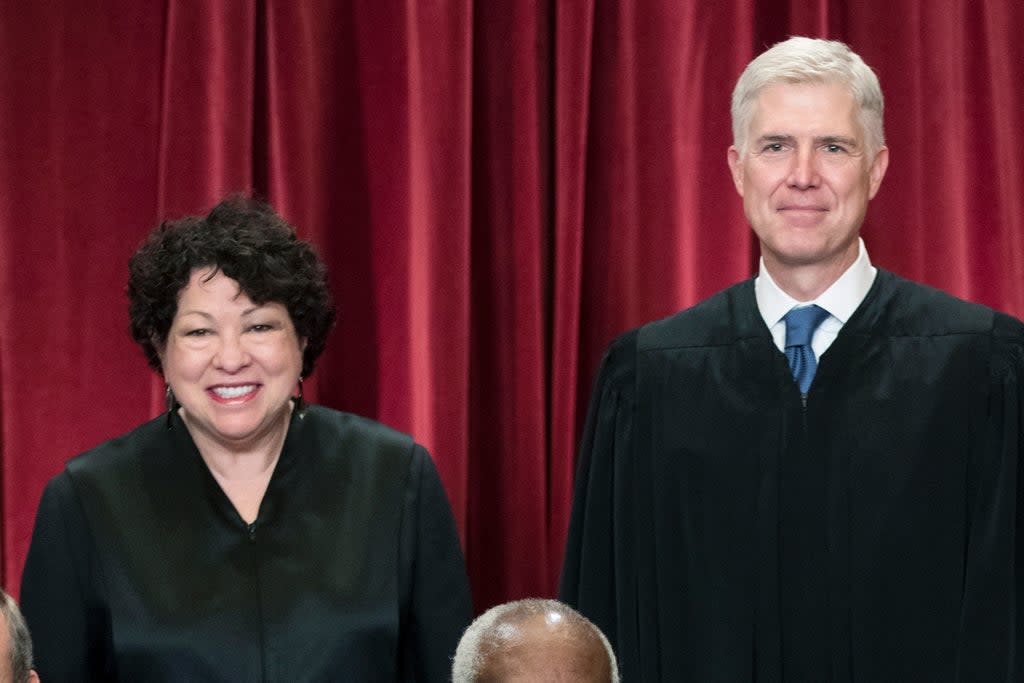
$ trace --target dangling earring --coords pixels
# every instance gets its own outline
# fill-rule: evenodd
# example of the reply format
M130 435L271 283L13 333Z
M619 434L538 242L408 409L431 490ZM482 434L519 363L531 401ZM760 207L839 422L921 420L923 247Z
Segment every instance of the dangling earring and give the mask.
M304 402L303 389L303 378L300 376L298 380L298 393L295 398L294 407L294 411L297 415L299 419L303 419L305 415L306 406Z
M166 403L166 427L168 430L172 429L173 419L173 415L176 411L179 405L169 384L166 387L165 397Z

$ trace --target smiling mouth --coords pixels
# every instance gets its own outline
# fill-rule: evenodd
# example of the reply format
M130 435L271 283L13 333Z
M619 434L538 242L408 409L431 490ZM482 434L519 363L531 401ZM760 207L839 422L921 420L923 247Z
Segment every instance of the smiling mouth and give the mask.
M237 386L224 386L212 387L211 392L219 398L227 400L240 398L255 392L257 388L257 384L249 384Z

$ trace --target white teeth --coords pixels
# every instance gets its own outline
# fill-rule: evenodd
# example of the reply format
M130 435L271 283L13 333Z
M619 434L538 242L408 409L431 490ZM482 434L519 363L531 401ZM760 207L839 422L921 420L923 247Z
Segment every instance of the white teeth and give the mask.
M228 399L240 397L253 391L256 389L256 385L241 385L243 386L229 387L214 387L213 392L222 398Z

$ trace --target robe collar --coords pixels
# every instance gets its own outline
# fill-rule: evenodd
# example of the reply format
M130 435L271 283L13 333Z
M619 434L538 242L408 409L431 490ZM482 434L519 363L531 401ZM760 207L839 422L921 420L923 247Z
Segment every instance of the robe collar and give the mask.
M758 309L765 324L775 338L784 334L784 324L781 319L793 308L800 305L816 304L828 311L830 316L822 326L834 336L843 325L848 321L867 295L877 275L877 269L872 265L863 240L858 238L858 257L830 287L813 301L801 302L788 295L777 285L765 267L763 256L760 260L759 274L754 281L754 292ZM777 346L781 346L781 339L776 339Z

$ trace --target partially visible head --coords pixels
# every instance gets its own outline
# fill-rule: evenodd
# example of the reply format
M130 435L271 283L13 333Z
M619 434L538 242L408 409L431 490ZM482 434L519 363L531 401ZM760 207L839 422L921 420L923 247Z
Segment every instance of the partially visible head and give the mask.
M734 146L742 157L746 155L749 129L760 94L765 87L775 84L839 84L851 94L857 108L859 122L864 134L865 150L870 159L885 145L883 122L884 105L883 96L877 76L854 51L841 42L801 37L793 37L775 45L751 61L741 75L733 92L731 109L734 141Z
M298 338L305 341L302 363L302 377L308 376L324 346L336 314L326 282L326 269L310 244L299 239L292 228L265 203L244 197L232 197L218 204L204 217L192 216L163 223L153 230L129 262L128 294L131 334L140 345L149 363L158 372L162 371L160 357L177 310L179 297L195 271L209 269L212 276L219 272L237 282L244 294L256 304L279 303L286 308Z
M38 683L39 679L33 669L33 656L31 639L25 622L17 605L11 596L0 589L0 619L4 622L0 627L0 683Z
M453 683L530 683L536 681L574 683L618 683L619 677L617 664L610 643L595 625L565 604L549 599L527 599L496 606L478 617L468 628L460 641L454 659L452 677Z

